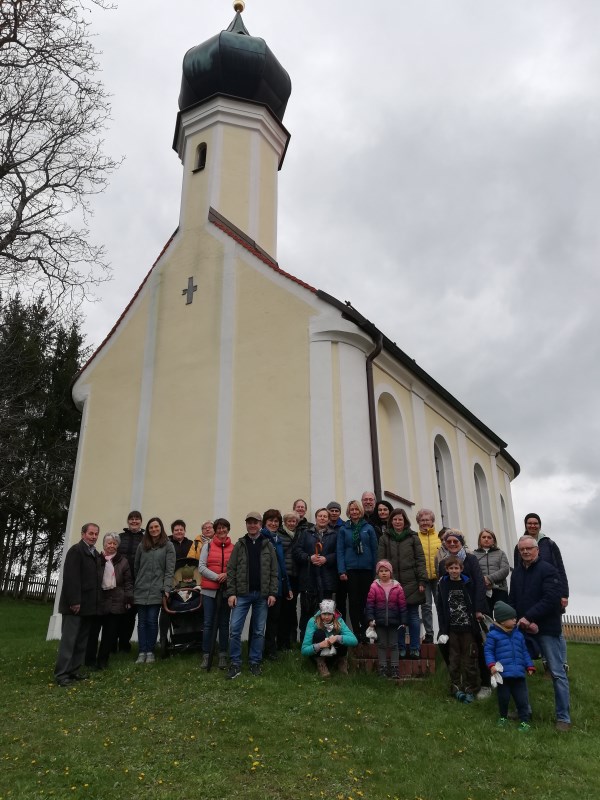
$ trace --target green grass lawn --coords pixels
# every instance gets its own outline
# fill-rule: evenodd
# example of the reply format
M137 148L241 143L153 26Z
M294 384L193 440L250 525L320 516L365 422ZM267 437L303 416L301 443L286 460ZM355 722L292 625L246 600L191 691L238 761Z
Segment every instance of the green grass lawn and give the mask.
M50 607L0 599L0 674L2 679L0 745L0 800L43 797L104 799L299 800L304 798L430 800L533 800L600 799L600 718L597 692L600 676L600 647L570 644L573 731L558 735L554 730L552 683L536 676L528 680L535 721L530 735L517 734L516 723L507 731L496 730L497 708L495 697L467 707L447 696L447 677L443 665L435 676L397 686L363 673L320 682L296 652L265 668L262 678L251 678L248 673L228 683L221 672L201 673L197 655L179 655L151 666L135 666L133 656L115 656L108 670L66 691L53 684L52 673L57 643L44 641Z

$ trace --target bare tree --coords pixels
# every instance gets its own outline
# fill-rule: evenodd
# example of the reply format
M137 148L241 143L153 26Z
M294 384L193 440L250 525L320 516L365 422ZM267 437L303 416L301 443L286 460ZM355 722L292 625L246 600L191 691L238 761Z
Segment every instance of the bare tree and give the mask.
M90 196L103 190L117 162L103 154L100 136L110 112L106 91L97 78L97 54L90 40L89 21L84 18L92 6L107 7L104 0L0 0L0 286L7 288L33 286L44 283L52 301L79 301L90 287L108 277L103 248L90 242L88 224Z

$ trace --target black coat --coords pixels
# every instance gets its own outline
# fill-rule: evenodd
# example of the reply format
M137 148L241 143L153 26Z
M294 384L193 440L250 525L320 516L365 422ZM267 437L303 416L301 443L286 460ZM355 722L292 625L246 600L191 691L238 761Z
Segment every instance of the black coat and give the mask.
M72 616L71 606L80 605L79 616L86 616L96 615L100 612L102 569L100 555L96 552L92 553L83 539L68 550L64 563L62 580L63 580L59 606L59 613Z
M562 582L558 570L549 563L539 558L527 568L523 566L515 570L512 575L509 596L509 603L515 608L518 618L524 617L528 620L537 624L540 634L559 636L562 632L561 613Z
M328 528L324 533L322 540L322 549L320 554L326 558L326 563L322 566L315 566L310 560L311 556L315 554L318 539L315 528L311 526L296 534L292 546L292 554L296 567L299 591L309 592L320 595L324 591L331 592L336 590L338 581L336 548L337 540L337 528Z
M435 601L438 615L439 630L439 634L448 635L450 632L449 597L450 589L455 587L457 582L451 581L448 575L444 575L438 583ZM476 588L473 582L463 572L460 582L466 602L471 629L477 640L480 640L481 635L479 626L475 616L476 611L475 606Z
M463 574L467 576L473 584L475 611L483 614L487 614L489 610L487 601L485 584L479 562L476 556L471 553L467 553L463 563ZM446 575L445 564L446 558L440 560L438 567L438 574L440 578Z

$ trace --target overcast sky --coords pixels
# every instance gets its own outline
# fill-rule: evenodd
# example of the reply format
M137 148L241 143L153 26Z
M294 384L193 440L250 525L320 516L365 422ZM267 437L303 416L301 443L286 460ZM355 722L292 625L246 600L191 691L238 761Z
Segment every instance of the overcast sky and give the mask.
M512 491L519 531L524 512L538 511L545 531L561 546L571 584L571 613L600 614L596 529L600 522L600 428L597 410L600 385L599 286L600 218L600 4L595 0L492 3L480 0L418 0L392 3L292 2L285 0L248 0L244 21L251 35L263 37L292 78L292 93L283 122L292 136L279 181L279 263L285 270L355 306L508 443L508 449L522 467ZM106 86L113 95L113 124L105 139L108 151L126 159L107 192L94 203L93 237L105 243L115 279L99 290L99 302L84 309L89 344L97 345L108 332L178 223L181 166L172 144L184 51L226 28L234 16L231 2L216 0L121 0L118 10L93 14Z

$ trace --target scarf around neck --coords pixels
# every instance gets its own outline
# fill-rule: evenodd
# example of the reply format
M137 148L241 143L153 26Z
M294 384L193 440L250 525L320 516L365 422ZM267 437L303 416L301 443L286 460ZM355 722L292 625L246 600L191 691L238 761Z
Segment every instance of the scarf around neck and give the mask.
M108 590L116 588L116 579L114 567L112 562L116 554L110 555L103 553L105 561L104 571L101 588L105 590Z

